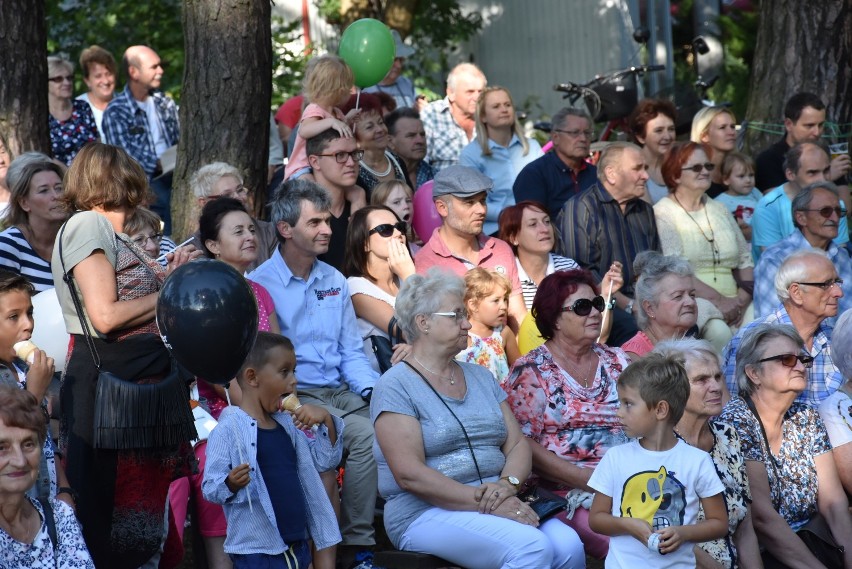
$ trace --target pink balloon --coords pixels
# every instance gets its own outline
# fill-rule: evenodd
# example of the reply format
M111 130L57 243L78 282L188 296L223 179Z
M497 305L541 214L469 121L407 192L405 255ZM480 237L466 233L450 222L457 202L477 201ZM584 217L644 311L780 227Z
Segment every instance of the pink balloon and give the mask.
M430 180L419 187L416 192L413 199L413 207L412 224L417 234L424 242L429 240L434 230L442 225L442 220L435 207L432 194L433 181Z

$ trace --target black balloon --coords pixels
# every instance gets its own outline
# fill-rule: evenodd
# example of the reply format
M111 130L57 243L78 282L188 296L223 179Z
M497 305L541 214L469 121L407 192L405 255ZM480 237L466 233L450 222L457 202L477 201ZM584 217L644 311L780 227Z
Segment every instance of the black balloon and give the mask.
M224 384L231 380L244 362L255 341L258 323L258 311L255 297L246 279L226 263L210 259L199 259L179 267L166 280L158 298L156 314L158 327L164 342L178 362L192 373L213 383Z

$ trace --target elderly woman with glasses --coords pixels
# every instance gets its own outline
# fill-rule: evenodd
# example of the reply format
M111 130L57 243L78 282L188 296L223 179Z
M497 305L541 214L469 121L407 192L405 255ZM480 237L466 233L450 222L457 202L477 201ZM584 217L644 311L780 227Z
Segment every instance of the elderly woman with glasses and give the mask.
M541 522L529 505L516 496L520 485L530 472L530 450L493 375L482 366L454 360L456 354L467 346L467 333L470 328L463 303L464 285L461 278L432 269L425 275L412 275L402 285L396 300L396 316L413 352L401 363L394 366L377 381L370 405L376 440L374 451L378 467L379 491L386 500L384 520L389 538L398 549L426 552L471 569L522 568L580 568L586 566L580 541L573 531L555 519Z
M706 143L687 142L673 146L663 163L662 172L670 193L653 207L663 254L681 256L688 260L696 272L696 295L709 301L716 307L701 334L721 351L732 336L732 331L753 319L752 298L754 279L750 249L734 219L725 207L705 194L711 183L710 175L716 167L710 159L714 152Z
M817 567L852 567L852 517L831 451L831 446L825 427L816 410L795 400L808 386L808 371L814 359L804 351L802 338L792 326L781 324L758 324L746 331L736 356L736 370L739 394L725 406L720 419L734 427L740 439L751 490L753 523L759 542L764 548L764 566L770 567L812 568ZM838 545L846 547L839 564L830 563L824 553L800 538L803 530L813 530L826 523Z
M593 276L586 270L556 271L541 281L532 306L532 314L545 343L516 361L504 386L510 406L532 448L533 471L542 479L540 483L569 498L569 509L559 517L579 534L589 555L601 559L607 555L609 539L592 531L587 524L593 492L586 483L607 449L627 441L616 413L618 408L617 379L629 362L625 351L597 343L605 304Z
M82 147L92 141L99 141L100 137L94 116L89 105L84 101L73 99L74 77L72 63L58 56L52 56L47 58L48 77L49 129L53 156L68 166Z
M193 174L190 180L190 186L196 198L199 210L211 201L223 197L237 199L247 210L251 212L249 191L244 185L244 180L239 170L229 164L221 162L215 162L202 167ZM270 222L252 218L255 228L257 258L247 265L246 274L251 272L265 261L275 254L279 243L277 231L274 225ZM193 244L198 250L204 250L204 245L200 238L199 233L195 232Z

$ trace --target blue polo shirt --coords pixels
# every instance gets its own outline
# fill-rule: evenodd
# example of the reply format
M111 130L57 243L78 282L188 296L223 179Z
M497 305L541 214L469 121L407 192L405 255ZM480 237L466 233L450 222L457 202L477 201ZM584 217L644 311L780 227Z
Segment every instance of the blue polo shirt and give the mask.
M597 171L595 166L583 161L582 167L577 170L572 169L559 158L555 151L551 151L524 167L515 180L513 191L516 203L526 200L533 200L543 203L547 208L552 219L556 218L567 200L593 185L597 182Z

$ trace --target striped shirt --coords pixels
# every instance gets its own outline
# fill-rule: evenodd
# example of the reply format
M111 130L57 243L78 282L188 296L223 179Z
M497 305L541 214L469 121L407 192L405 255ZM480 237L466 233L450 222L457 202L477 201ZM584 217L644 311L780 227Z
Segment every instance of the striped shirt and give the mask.
M575 260L578 264L592 272L598 283L614 261L619 261L623 264L624 282L621 292L632 299L635 277L632 264L638 253L650 250L661 251L653 207L642 199L635 199L627 204L624 212L616 200L598 183L565 202L556 224L561 236L560 253Z
M15 225L0 233L0 267L24 276L34 286L36 293L55 287L50 262L43 259L34 251L22 233Z
M537 291L537 285L528 275L522 266L520 261L516 256L516 263L523 296L527 310L531 310L534 297ZM557 271L578 269L581 267L572 259L551 253L549 256L548 265L546 270L545 277Z

